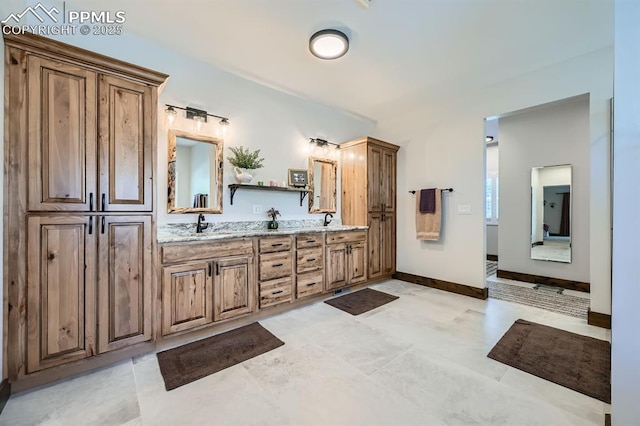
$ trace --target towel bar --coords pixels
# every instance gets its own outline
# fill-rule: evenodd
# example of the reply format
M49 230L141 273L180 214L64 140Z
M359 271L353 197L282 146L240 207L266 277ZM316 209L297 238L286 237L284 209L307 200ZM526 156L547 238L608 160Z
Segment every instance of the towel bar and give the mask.
M453 188L445 188L440 190L443 192L452 192L454 191ZM412 194L416 194L417 191L415 190L409 190L411 191L407 191Z

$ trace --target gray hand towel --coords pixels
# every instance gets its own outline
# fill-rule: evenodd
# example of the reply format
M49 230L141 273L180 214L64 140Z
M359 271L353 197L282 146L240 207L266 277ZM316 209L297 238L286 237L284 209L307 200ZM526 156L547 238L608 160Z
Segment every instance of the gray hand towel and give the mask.
M434 213L436 209L436 188L431 188L427 189L422 189L420 192L420 213Z

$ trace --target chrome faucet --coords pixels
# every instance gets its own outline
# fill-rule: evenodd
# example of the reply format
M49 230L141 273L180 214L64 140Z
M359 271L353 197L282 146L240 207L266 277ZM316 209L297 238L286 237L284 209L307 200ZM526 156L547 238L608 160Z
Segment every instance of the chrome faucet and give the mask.
M328 226L331 221L332 217L333 218L333 215L330 213L326 213L324 219L323 227L324 226ZM329 217L330 215L331 219L328 219L328 215Z
M205 217L204 214L199 214L196 229L196 233L200 233L209 226L208 224L204 224Z

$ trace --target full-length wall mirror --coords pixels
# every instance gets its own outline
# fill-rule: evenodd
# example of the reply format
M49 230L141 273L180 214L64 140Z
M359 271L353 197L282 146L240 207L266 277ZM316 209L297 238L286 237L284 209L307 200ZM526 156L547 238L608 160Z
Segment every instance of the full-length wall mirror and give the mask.
M572 216L571 199L572 165L558 165L532 168L531 179L531 259L571 263L571 224Z
M222 213L222 195L223 172L222 163L223 141L216 138L194 134L178 130L169 130L168 146L168 213Z
M309 183L310 187L309 198L309 213L336 213L336 196L337 186L336 182L337 170L337 162L332 160L321 158L309 157Z

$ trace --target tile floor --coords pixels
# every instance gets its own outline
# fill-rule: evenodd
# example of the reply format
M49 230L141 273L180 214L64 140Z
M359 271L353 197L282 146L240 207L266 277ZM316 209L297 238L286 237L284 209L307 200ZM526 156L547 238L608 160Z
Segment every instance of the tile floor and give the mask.
M12 396L0 417L0 425L98 425L451 425L602 425L609 405L489 359L486 354L516 319L521 318L610 341L610 331L586 325L586 321L534 308L493 299L483 301L398 281L390 280L371 287L401 297L397 301L356 317L320 302L260 322L286 344L282 347L170 392L166 392L155 355L147 355L98 371L37 390Z

